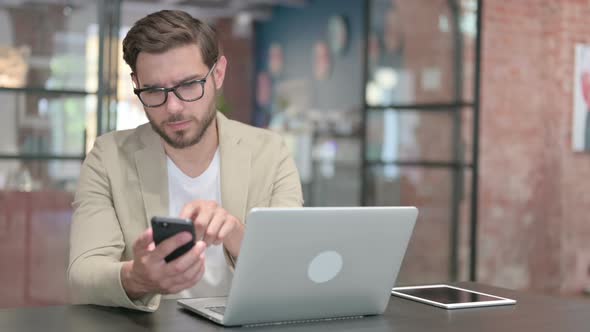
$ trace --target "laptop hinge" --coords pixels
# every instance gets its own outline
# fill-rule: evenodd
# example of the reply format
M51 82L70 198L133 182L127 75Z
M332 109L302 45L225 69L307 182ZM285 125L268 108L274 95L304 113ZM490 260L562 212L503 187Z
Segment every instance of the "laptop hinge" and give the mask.
M241 325L244 327L259 327L263 326L284 325L293 324L314 323L319 322L336 321L343 320L358 319L366 316L360 315L355 316L347 316L328 318L309 319L297 320L291 320L274 322L264 323L258 323Z

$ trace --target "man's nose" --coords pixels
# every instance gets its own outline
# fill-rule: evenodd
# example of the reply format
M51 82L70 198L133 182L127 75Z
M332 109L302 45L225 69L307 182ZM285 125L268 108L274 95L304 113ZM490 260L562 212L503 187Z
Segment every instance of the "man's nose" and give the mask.
M183 110L184 108L184 102L177 97L172 90L168 94L168 96L166 104L167 111L170 113L177 113Z

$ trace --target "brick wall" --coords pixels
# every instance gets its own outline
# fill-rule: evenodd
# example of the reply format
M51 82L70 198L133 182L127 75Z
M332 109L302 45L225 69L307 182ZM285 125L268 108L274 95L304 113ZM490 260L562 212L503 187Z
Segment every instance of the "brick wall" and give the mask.
M573 95L574 45L579 42L590 43L590 1L570 0L486 0L484 6L482 94L480 191L479 276L481 281L509 287L568 293L576 292L590 284L590 226L587 209L590 205L590 154L572 152L571 143Z
M236 37L233 32L233 18L224 18L218 20L215 25L219 35L224 54L228 61L228 65L223 90L223 94L231 112L228 116L232 119L247 123L251 123L254 102L253 96L254 86L253 74L254 52L254 42L252 37Z

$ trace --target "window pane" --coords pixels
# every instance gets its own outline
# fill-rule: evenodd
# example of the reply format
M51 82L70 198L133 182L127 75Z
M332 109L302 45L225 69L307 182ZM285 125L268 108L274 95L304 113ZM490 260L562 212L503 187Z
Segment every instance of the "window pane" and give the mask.
M398 161L419 161L451 162L456 161L469 162L472 157L471 145L472 129L472 108L466 108L458 112L452 111L438 111L434 112L422 111L403 111L399 112L392 109L383 111L368 111L367 124L367 141L366 158L371 161L381 161L385 162ZM458 147L454 144L453 131L457 131L460 136L460 144ZM457 148L457 156L455 156L455 148Z
M471 247L470 245L471 235L471 220L472 198L473 191L471 190L472 186L472 175L473 173L471 169L465 169L464 172L462 187L463 188L462 195L462 199L459 206L459 227L457 244L458 256L458 280L463 281L469 280Z
M477 14L477 0L460 0L459 3L461 13L460 20L460 25L462 34L463 50L463 59L462 63L463 67L463 101L473 101L474 99L475 68L476 48Z
M446 169L407 167L391 166L370 167L367 175L368 179L368 189L367 193L368 205L383 206L416 206L419 210L419 216L416 225L398 280L398 284L415 284L451 281L451 261L454 237L458 246L460 238L463 244L469 232L462 232L461 228L453 235L454 231L452 219L453 193L455 185L452 170ZM459 190L458 194L460 205L458 220L462 220L460 215L468 213L470 196L468 191ZM459 278L463 278L465 267L467 246L461 245L461 254L454 263L463 262ZM465 188L459 181L457 188Z
M472 74L475 16L474 1L459 1L458 11L449 6L450 1L444 0L417 1L407 0L372 0L370 10L368 59L369 65L367 88L367 104L372 105L382 105L416 103L433 103L450 102L472 96Z
M360 205L360 181L361 175L360 148L361 144L358 138L326 138L316 138L312 154L313 162L313 170L310 180L311 182L304 186L306 206L356 206Z
M133 91L133 84L130 74L131 70L127 64L123 60L123 51L121 46L118 50L118 63L117 92L116 121L115 130L122 130L134 128L148 121L142 104ZM119 37L119 41L122 42L130 27L126 26L120 28ZM124 20L128 19L124 13L122 19Z
M0 160L0 190L13 191L28 191L51 190L74 192L80 172L82 161L73 160Z
M31 94L5 91L0 93L0 105L4 106L0 116L0 132L2 132L2 139L0 143L0 154L38 154L61 155L81 155L84 151L84 134L87 119L95 116L96 100L95 96L71 96L52 94Z
M95 2L68 1L38 2L11 1L5 4L0 4L0 74L0 86L17 88L26 87L35 87L55 89L96 90L96 83L89 87L87 83L89 73L97 71L98 44L96 23L98 15Z

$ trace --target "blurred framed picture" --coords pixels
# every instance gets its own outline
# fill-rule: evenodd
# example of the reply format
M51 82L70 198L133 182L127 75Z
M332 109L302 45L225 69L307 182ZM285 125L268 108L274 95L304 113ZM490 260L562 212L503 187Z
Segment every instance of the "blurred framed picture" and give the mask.
M347 49L349 40L349 35L348 20L344 16L340 15L335 15L330 18L328 22L328 40L332 53L336 55L343 55Z
M329 78L331 74L332 68L332 61L330 51L328 44L324 41L317 41L314 46L313 51L313 61L314 69L313 67L314 78L317 80L325 80Z
M590 118L589 114L590 110L590 44L576 44L575 49L574 86L574 102L572 136L572 144L573 150L577 152L584 151L590 151Z

